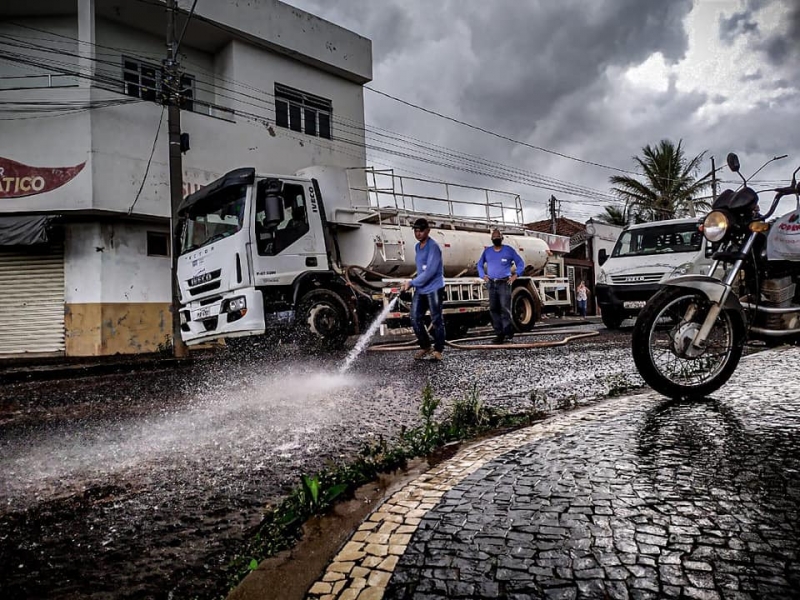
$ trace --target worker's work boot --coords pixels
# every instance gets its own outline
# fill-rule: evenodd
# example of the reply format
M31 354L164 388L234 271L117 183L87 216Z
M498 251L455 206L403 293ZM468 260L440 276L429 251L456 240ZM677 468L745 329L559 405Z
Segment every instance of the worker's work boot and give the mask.
M428 347L429 348L425 348L421 349L414 354L414 360L419 360L423 358L432 352L432 348Z
M433 354L433 360L436 361L440 361L443 359L442 352L438 351L434 351Z

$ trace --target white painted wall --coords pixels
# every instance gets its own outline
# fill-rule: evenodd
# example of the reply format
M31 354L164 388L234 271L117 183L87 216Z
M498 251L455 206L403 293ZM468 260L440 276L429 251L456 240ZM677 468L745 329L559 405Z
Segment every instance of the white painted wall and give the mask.
M13 19L15 23L50 32L44 33L15 26L7 22L0 22L0 34L12 37L19 41L3 39L2 50L23 53L37 60L72 71L78 63L78 58L64 54L59 56L48 52L31 49L23 50L5 45L5 42L32 44L61 49L65 52L72 55L78 54L78 44L76 40L78 36L78 25L77 14L70 16ZM56 68L42 68L5 61L0 61L0 90L22 87L47 87L48 81L47 77L18 79L9 78L30 75L53 75L52 84L56 86L77 86L77 78L58 74Z
M167 232L168 228L162 225L139 223L97 223L90 223L75 223L67 225L65 244L65 286L67 303L133 303L160 302L167 303L171 301L170 273L170 258L147 256L147 231Z

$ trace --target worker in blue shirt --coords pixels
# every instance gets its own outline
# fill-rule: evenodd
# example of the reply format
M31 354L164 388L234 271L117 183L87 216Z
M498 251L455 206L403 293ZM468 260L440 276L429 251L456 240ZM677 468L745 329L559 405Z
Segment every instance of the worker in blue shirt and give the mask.
M441 248L435 240L429 237L430 229L428 221L422 217L415 221L413 228L415 237L418 242L415 247L416 276L403 284L403 291L414 287L410 319L420 347L414 358L418 360L430 354L434 360L441 361L445 342L445 332L442 309L444 298L444 274ZM425 311L430 311L433 334L433 348L424 321Z
M499 229L494 229L491 234L492 246L486 248L477 263L478 275L487 283L489 294L489 307L493 326L496 336L493 340L493 344L501 344L508 340L513 339L514 331L511 308L511 292L513 283L524 270L524 261L512 247L503 244L503 237ZM512 274L511 269L512 262L516 269L516 273Z

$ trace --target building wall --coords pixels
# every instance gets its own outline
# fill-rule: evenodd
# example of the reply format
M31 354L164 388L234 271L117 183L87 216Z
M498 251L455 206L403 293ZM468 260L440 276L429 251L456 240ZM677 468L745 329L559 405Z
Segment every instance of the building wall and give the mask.
M171 337L169 258L146 256L146 231L166 230L170 211L166 112L157 104L143 101L70 114L0 122L0 157L35 167L83 167L74 178L57 189L24 197L0 198L0 214L48 213L65 215L66 354L80 356L155 351ZM364 38L274 0L251 3L221 0L198 5L198 13L230 27L233 33L219 33L232 38L212 50L193 47L188 36L181 48L186 72L195 77L195 100L233 109L237 114L199 105L196 112L181 111L182 131L189 134L191 148L183 157L185 195L234 168L252 166L262 173L290 174L311 165L365 166L363 83L371 78L371 43ZM161 28L134 27L106 12L95 18L93 32L95 44L93 60L32 53L71 68L90 65L98 75L121 81L123 56L140 57L156 65L165 53ZM274 88L276 82L332 100L332 135L356 140L356 145L309 136L275 126ZM63 77L47 80L48 90L27 82L28 90L3 90L4 99L83 102L127 99L114 82L87 87L86 81ZM70 16L30 18L23 23L70 38L79 38L78 14ZM46 37L46 44L77 55L79 43L54 36L0 26L0 33ZM0 75L45 74L53 70L0 63ZM92 3L82 3L85 21ZM123 11L136 11L137 3L125 5Z
M164 346L171 336L170 294L170 258L147 255L147 231L168 232L167 226L132 222L89 222L68 224L66 228L65 251L66 351L69 356L84 356L155 351Z
M64 54L58 57L57 66L73 71L78 62L78 41L77 13L73 15L35 18L15 18L13 22L47 32L48 33L22 28L0 21L0 34L16 38L13 40L4 37L4 42L52 46L63 50ZM7 61L0 61L0 90L21 87L46 87L51 84L58 86L78 86L77 78L59 74L55 68L46 68L17 64ZM39 62L50 63L55 60L52 53L31 49L9 48L4 46L7 50L23 54ZM33 75L48 75L53 75L52 80L48 81L47 77L29 77ZM20 77L20 79L6 79L12 77Z

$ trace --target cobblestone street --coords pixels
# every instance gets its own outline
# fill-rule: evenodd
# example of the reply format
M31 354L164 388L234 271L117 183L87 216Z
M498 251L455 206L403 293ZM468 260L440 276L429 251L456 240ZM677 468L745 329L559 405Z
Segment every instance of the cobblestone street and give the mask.
M541 424L467 448L397 493L364 523L314 588L310 597L352 599L511 598L677 598L720 599L800 597L800 541L798 537L800 400L791 376L800 369L800 351L794 348L748 356L731 382L711 398L700 402L671 402L652 393L611 400L553 418Z

